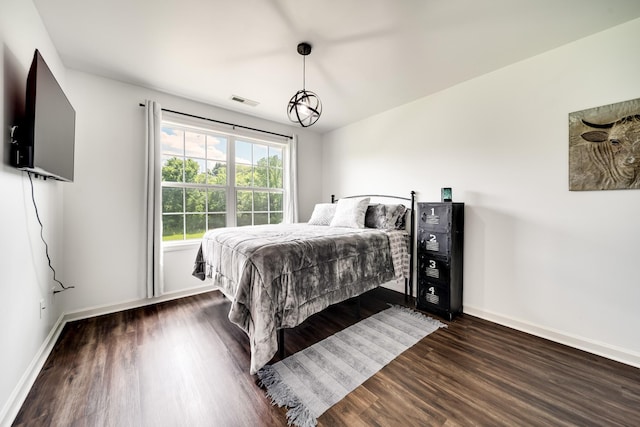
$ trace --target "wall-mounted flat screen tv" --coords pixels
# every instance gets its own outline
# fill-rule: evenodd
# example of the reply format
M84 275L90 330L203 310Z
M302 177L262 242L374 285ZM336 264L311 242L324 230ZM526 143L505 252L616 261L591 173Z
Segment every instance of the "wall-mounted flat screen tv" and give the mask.
M39 51L36 50L28 73L25 106L25 116L17 128L10 158L13 166L46 178L52 178L73 183L74 175L75 115L75 111Z

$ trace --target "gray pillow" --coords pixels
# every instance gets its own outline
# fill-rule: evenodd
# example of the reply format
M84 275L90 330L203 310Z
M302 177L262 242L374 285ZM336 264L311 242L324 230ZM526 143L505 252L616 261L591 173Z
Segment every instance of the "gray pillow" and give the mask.
M411 210L404 205L400 204L395 206L396 208L392 215L391 221L392 227L390 228L401 229L405 229L406 225L407 213Z
M373 205L369 205L366 212L365 217L365 228L375 228L382 229L386 228L388 223L389 219L387 215L387 207L383 204L377 204Z
M396 222L396 230L406 230L407 228L407 221L408 223L411 217L411 209L405 207L401 214Z
M369 228L386 229L394 229L398 228L398 222L406 210L405 206L401 204L377 204L368 206L365 218L365 226Z

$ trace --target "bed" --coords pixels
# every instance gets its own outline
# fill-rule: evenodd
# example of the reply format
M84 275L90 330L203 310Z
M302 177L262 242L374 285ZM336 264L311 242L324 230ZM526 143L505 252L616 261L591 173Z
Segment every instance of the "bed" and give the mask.
M352 196L317 204L308 223L232 227L209 230L203 237L195 262L193 275L203 280L208 280L231 301L229 320L243 329L250 339L251 357L250 371L252 375L271 360L278 350L278 341L283 339L282 330L297 326L307 318L329 306L360 295L390 281L404 281L405 296L411 294L412 273L413 219L415 192L411 192L411 198L371 195ZM401 199L401 203L373 203L384 198Z

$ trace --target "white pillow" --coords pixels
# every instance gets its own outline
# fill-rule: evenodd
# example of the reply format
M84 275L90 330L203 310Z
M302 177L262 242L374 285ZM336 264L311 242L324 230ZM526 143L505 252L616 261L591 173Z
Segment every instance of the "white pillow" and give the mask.
M349 199L339 199L337 203L336 210L333 218L329 226L338 227L364 228L365 217L370 198L351 198Z
M337 204L329 203L320 203L316 204L312 213L311 217L308 222L309 225L329 225L334 216L336 209Z

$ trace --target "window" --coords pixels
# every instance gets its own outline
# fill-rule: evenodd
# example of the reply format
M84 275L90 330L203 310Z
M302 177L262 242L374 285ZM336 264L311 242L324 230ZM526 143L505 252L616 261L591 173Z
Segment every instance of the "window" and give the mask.
M236 205L237 225L251 225L281 223L283 218L283 173L282 148L241 140L235 140L236 159L235 170Z
M218 227L281 223L283 219L283 199L287 196L283 178L283 153L288 148L286 144L229 134L210 129L194 127L163 120L161 141L162 147L162 187L163 241L180 241L200 239L206 230Z

